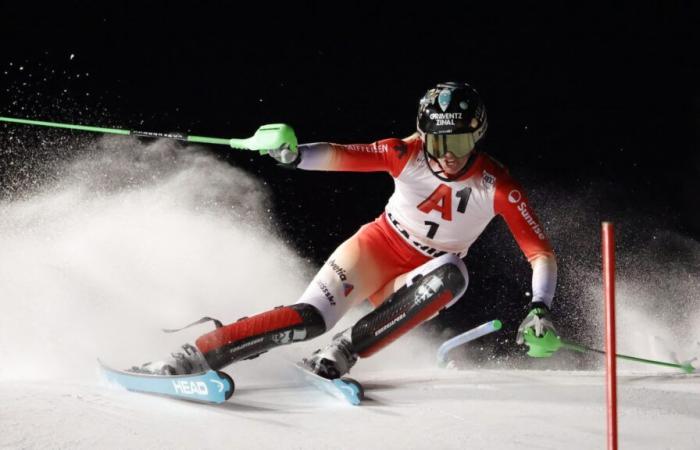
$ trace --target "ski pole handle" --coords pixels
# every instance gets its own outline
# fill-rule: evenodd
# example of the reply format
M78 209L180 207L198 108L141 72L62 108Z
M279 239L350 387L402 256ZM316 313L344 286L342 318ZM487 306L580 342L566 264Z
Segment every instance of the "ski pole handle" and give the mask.
M295 133L292 127L286 124L279 123L277 124L270 124L261 126L252 137L245 139L230 139L228 143L232 148L254 150L259 151L261 155L267 154L270 149L279 149L285 147L294 152L297 152L298 142Z

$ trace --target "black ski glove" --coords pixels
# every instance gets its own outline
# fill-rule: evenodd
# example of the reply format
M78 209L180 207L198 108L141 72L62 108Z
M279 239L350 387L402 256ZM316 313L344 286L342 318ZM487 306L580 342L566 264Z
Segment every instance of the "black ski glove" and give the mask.
M301 159L300 155L302 155L298 149L295 151L290 149L286 146L276 149L272 149L268 151L268 154L274 159L284 166L287 167L296 167L299 163Z

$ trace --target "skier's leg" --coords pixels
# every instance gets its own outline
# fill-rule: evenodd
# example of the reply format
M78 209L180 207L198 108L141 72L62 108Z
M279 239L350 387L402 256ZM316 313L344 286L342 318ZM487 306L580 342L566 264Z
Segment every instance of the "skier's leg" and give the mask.
M299 299L297 304L308 304L313 306L322 314L327 331L332 329L348 310L365 300L373 293L406 270L396 253L387 248L386 242L378 232L378 228L373 224L362 228L359 232L339 246L327 260Z
M372 355L421 323L434 317L438 312L451 306L462 297L468 286L468 273L464 264L460 258L451 254L445 254L417 268L406 275L404 284L381 305L363 318L351 328L351 335L358 356L367 357Z
M204 355L210 367L217 369L240 360L254 357L274 347L285 344L314 338L332 328L339 319L355 304L368 296L387 281L375 267L376 263L370 257L370 253L362 251L363 245L357 233L338 247L313 279L296 304L279 308L253 316L244 318L234 323L217 329L197 339L196 346Z
M355 235L339 246L316 275L296 304L282 307L241 319L231 324L219 328L198 338L194 345L185 345L180 351L173 353L169 360L143 366L142 370L173 373L188 373L209 367L217 370L242 359L249 359L280 345L311 339L332 328L348 310L412 266L406 266L406 254L392 250L388 247L386 231L379 220L361 228ZM409 264L416 264L412 259Z
M134 367L130 370L138 372L177 375L201 372L211 369L218 370L238 360L253 358L276 346L313 338L323 333L326 329L321 315L313 306L301 304L289 306L281 306L265 312L248 317L244 317L233 323L225 326L217 322L218 327L213 331L198 338L194 345L188 343L182 346L165 360L146 363L140 367Z
M195 343L196 347L204 356L209 367L216 370L240 360L253 358L277 346L310 339L318 336L326 331L322 316L316 308L307 304L297 304L289 306L281 306L259 314L242 318L231 324L219 328L198 338Z
M313 369L321 375L329 378L337 378L347 372L359 357L367 357L375 353L418 325L434 316L441 310L450 306L465 293L468 283L468 274L463 262L455 255L447 254L431 260L399 278L405 281L389 298L376 309L362 318L352 327L336 335L332 343L326 348L315 353L309 361Z

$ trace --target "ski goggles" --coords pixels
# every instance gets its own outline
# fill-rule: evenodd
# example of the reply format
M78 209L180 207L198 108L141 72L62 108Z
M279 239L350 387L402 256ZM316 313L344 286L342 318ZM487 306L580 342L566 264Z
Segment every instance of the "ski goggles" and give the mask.
M429 133L425 135L425 147L428 153L437 158L443 158L447 152L451 152L454 156L459 158L468 155L474 149L476 141L474 133L452 134L437 135Z

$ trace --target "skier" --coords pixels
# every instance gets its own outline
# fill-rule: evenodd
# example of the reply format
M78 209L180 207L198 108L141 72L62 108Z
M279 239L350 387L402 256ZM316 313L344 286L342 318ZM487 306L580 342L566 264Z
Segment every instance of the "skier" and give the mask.
M270 150L270 155L284 165L305 170L388 172L394 178L395 190L381 215L339 246L321 268L296 303L244 318L225 326L217 321L217 329L198 338L194 344L186 344L167 359L132 369L141 372L177 375L220 369L239 360L254 358L276 346L314 338L331 329L348 310L367 298L376 308L349 328L336 335L328 346L315 352L306 362L311 370L325 378L337 378L347 373L360 357L368 357L461 298L468 286L468 273L462 258L494 216L501 215L532 267L532 301L529 312L519 327L517 342L545 348L538 356L549 356L546 343L557 337L549 312L555 290L557 268L553 251L522 189L503 166L481 150L479 143L487 130L487 118L484 105L477 91L465 83L448 82L429 89L420 101L417 119L417 132L405 139L390 138L369 144L342 145L327 143L299 145L297 152L286 148Z

